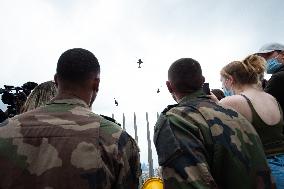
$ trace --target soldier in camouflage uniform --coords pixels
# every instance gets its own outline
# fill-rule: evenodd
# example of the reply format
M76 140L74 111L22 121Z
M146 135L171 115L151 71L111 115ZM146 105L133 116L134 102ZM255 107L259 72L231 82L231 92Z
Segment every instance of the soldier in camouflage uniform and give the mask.
M42 106L46 104L53 98L54 98L57 92L57 89L54 81L46 81L48 82L44 82L35 87L31 93L30 93L21 109L21 113L23 113L34 109L38 107Z
M61 189L84 189L88 188L97 189L137 189L141 172L139 158L139 150L136 143L131 136L124 131L116 124L92 112L90 108L95 98L99 88L100 74L100 66L95 56L89 51L82 49L72 49L63 53L58 61L55 81L58 87L58 93L54 99L47 105L25 113L8 120L0 125L0 189L20 188Z
M232 109L215 103L206 96L201 89L204 82L201 68L198 62L189 58L184 58L176 61L169 67L167 86L169 91L178 104L170 106L163 111L158 120L155 126L154 141L157 151L159 163L162 169L162 175L164 182L164 188L169 189L208 188L245 189L250 188L273 188L274 185L271 179L271 175L259 137L251 124L242 116Z

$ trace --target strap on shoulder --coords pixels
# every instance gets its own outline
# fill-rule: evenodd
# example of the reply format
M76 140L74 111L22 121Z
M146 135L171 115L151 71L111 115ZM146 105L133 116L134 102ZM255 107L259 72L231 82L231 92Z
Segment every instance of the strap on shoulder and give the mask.
M252 104L252 103L248 97L243 94L240 94L240 96L243 96L246 100L248 103L248 104L252 111L254 110L254 108Z

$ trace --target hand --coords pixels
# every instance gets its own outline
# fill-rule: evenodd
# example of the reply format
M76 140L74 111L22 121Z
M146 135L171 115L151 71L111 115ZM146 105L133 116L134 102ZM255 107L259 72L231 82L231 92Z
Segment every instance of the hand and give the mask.
M212 100L217 103L219 102L218 98L211 92L210 91L210 95L205 95L208 97Z

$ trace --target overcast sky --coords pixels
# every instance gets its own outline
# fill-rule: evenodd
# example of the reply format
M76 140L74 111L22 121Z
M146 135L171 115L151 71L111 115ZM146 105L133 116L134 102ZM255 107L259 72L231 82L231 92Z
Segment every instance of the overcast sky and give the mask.
M277 42L284 43L283 33L284 29L284 0L272 0L268 1L260 0L198 0L73 0L0 0L0 67L1 71L0 88L5 84L19 86L28 81L33 81L39 83L53 79L57 61L62 52L68 49L78 47L85 48L93 52L101 64L101 82L99 94L93 106L93 110L97 113L108 115L114 114L118 121L122 123L122 111L126 116L127 129L134 138L133 121L133 112L137 112L137 120L142 161L147 162L145 111L149 112L151 132L152 136L157 111L158 113L168 104L174 103L167 91L165 84L167 77L167 69L173 61L183 57L190 57L199 61L203 69L203 73L211 88L221 88L219 72L222 67L232 61L243 59L248 55L257 51L266 42ZM144 62L139 70L136 62L140 58ZM118 101L119 105L115 107L114 98ZM153 163L157 165L156 155ZM156 94L158 87L161 92ZM4 105L0 103L0 108Z

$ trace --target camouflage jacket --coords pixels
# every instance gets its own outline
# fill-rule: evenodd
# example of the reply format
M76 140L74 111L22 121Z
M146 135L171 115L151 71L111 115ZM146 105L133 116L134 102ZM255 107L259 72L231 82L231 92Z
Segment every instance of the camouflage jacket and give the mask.
M138 146L131 136L130 136L117 125L92 112L82 100L76 99L65 99L61 100L55 100L45 106L14 117L4 122L0 126L0 189L17 188L63 189L84 189L88 188L97 189L134 189L138 188L139 181L139 177L141 173Z
M164 185L166 189L213 188L236 189L259 188L273 188L271 177L270 170L266 161L261 142L254 128L243 116L231 109L217 104L216 104L199 91L183 98L178 104L167 109L161 114L155 126L154 141L157 151L159 163L161 167L164 181Z

